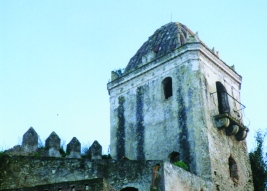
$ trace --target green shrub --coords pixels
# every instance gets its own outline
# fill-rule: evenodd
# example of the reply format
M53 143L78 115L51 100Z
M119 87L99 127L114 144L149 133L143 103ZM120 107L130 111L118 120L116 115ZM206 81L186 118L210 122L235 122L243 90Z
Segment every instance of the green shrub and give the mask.
M4 151L0 151L0 158L4 156L5 155Z
M35 152L33 156L35 157L39 157L40 156L38 152Z
M173 163L174 165L184 169L184 170L188 170L188 166L182 161L177 161Z
M65 152L65 151L63 147L60 147L59 151L62 158L63 157L67 157L65 156L70 153Z

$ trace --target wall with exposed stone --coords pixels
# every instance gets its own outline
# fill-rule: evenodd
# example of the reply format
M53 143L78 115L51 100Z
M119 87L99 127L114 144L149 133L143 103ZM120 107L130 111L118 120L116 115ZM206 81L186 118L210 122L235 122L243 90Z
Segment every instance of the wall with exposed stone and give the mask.
M208 131L208 143L210 156L210 160L212 172L212 180L214 184L214 190L253 190L252 175L247 149L246 140L238 140L236 137L238 133L231 135L227 135L227 130L231 128L231 124L226 128L218 129L216 125L216 121L214 116L219 115L218 104L218 98L216 92L216 82L221 82L227 90L229 103L230 109L229 114L235 118L244 128L243 121L244 118L242 110L243 107L240 103L240 93L242 77L235 72L234 69L228 66L219 59L218 57L207 51L203 55L204 49L200 56L201 78L203 103L205 107L204 111L203 109L205 125ZM229 158L233 158L235 160L237 169L236 172L238 175L238 180L231 179L231 171L229 163Z
M46 157L6 156L0 159L0 189L13 189L38 186L39 185L53 184L71 181L88 180L98 178L104 178L109 185L116 190L120 190L125 187L134 187L140 190L149 190L152 182L152 172L151 168L156 164L163 166L163 161L143 161L117 160L96 160L82 159L68 158ZM162 191L164 190L163 179L163 171L160 167L158 179L156 183L157 190Z
M97 178L95 179L87 180L73 181L63 182L51 184L41 185L30 187L24 188L8 189L4 189L0 191L73 191L71 190L80 191L113 191L106 186L105 181L101 178Z
M93 191L119 191L124 188L128 187L132 187L141 191L145 190L170 191L188 191L197 190L208 191L212 190L212 184L210 181L206 181L168 162L158 161L142 161L120 160L99 160L77 159L49 157L4 156L0 158L0 190L28 191L47 190L54 191L63 190L72 190L72 188L83 191L87 189ZM156 165L160 166L158 170L152 168Z

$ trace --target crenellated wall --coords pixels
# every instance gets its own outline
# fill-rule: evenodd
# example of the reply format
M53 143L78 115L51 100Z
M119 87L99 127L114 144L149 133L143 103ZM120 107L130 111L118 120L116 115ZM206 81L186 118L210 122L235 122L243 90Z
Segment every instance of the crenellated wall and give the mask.
M58 135L54 132L51 133L49 137L45 140L45 147L41 146L38 147L38 137L39 137L37 133L34 129L33 127L30 127L28 131L23 135L23 138L22 145L17 145L10 149L5 151L4 153L13 156L33 156L52 157L56 157L77 158L81 158L81 144L77 138L73 137L71 141L67 144L67 148L65 153L61 147L60 149L60 144L61 140ZM88 149L88 153L85 153L89 158L94 159L101 159L102 157L102 146L97 142L99 141L94 141L92 145Z

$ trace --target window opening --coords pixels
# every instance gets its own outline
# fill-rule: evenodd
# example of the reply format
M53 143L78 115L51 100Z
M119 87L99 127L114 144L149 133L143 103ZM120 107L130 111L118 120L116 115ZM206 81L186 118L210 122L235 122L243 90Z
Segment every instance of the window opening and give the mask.
M139 190L133 187L127 187L125 188L124 188L120 191L137 191Z
M237 165L235 161L232 157L229 157L229 166L230 178L236 183L237 183L239 178L238 176L238 172Z
M221 114L228 113L230 112L230 108L228 100L228 96L226 88L223 86L221 82L216 82L217 95L218 99L218 105L219 113Z
M170 77L165 78L163 81L162 81L164 93L165 99L167 99L172 96L172 78Z
M174 163L175 162L180 161L180 156L179 152L174 151L170 153L168 157L170 159L170 163Z

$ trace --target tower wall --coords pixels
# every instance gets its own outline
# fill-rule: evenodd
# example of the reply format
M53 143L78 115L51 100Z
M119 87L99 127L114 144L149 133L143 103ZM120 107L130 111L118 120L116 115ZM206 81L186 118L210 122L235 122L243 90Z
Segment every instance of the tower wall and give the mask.
M114 158L119 159L125 155L127 157L133 160L169 160L168 155L174 151L180 153L180 158L188 164L191 172L198 175L203 176L209 181L211 178L211 174L208 143L208 136L203 114L204 107L202 99L202 92L200 67L198 57L199 53L198 49L200 45L199 43L192 43L182 47L170 54L152 62L145 63L134 71L125 75L118 79L111 82L108 87L110 93L111 115L111 154ZM169 76L172 80L172 96L166 99L164 93L164 86L162 82Z
M227 119L229 123L227 128L218 128L218 122L215 116L222 115L219 111L219 100L217 94L216 82L220 82L226 90L230 109L227 115L232 116L234 121L244 128L242 112L242 106L240 103L240 92L242 77L235 72L234 69L228 66L203 44L199 43L187 43L170 54L154 60L143 63L133 71L125 74L108 84L108 89L110 94L111 114L111 154L114 158L119 159L124 156L134 160L169 160L168 156L171 152L176 151L180 154L180 159L189 165L189 171L201 177L205 180L211 180L213 183L213 190L253 190L250 166L247 154L247 149L245 140L237 140L235 133L231 136L226 133L233 125L232 121ZM168 77L172 78L172 96L165 100L163 81Z
M227 90L230 109L229 115L236 119L243 124L244 116L242 110L242 105L240 105L240 93L242 77L235 72L234 69L228 66L221 60L203 46L201 49L199 56L199 61L202 75L203 99L205 117L204 120L206 124L208 135L208 143L212 173L212 178L214 185L214 190L218 189L223 190L253 190L253 187L251 169L248 156L246 140L238 141L235 135L227 135L227 131L231 126L231 125L221 130L216 127L216 123L215 116L219 115L218 97L216 93L218 91L216 88L216 82L220 82ZM229 158L235 159L238 178L237 180L231 177L231 169L229 162Z

